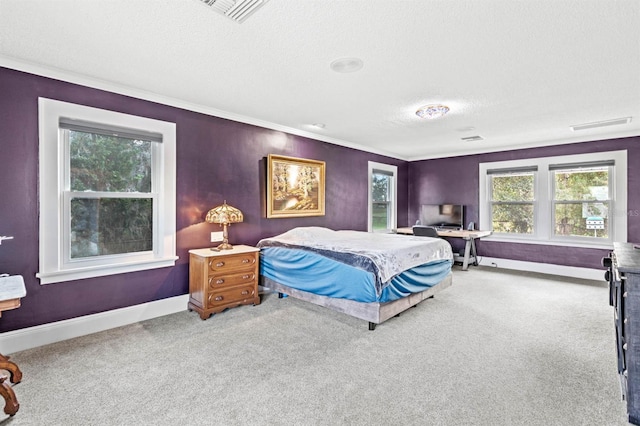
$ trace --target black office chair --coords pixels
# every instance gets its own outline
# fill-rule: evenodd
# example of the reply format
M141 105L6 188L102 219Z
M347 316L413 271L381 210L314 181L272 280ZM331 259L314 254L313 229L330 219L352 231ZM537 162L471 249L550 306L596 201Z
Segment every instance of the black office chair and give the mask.
M416 236L423 236L428 237L439 238L439 236L436 228L432 227L433 226L414 225L412 229L413 229L413 234Z

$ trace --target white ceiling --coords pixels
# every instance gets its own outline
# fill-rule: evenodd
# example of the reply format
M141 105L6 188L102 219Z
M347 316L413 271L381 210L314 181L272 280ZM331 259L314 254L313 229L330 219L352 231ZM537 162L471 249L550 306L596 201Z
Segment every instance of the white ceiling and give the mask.
M0 0L0 66L10 67L318 139L409 160L640 135L640 0L271 0L240 25L195 0ZM414 115L418 106L443 102L451 112L439 120L423 120ZM328 67L334 59L356 56L365 63L360 71L340 75ZM568 126L632 116L629 124L573 132ZM478 135L485 140L465 143L461 138ZM325 123L325 129L313 129L312 123Z

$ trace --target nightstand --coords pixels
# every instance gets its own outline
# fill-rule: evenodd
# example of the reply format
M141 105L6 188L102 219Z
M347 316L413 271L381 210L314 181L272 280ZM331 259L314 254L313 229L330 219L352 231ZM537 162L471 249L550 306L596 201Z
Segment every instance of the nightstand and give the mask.
M232 249L216 251L209 248L190 250L189 279L189 295L188 310L195 310L203 320L209 318L212 314L221 312L229 308L250 304L256 305L260 304L260 298L258 294L258 283L259 249L254 247L242 245L235 245Z

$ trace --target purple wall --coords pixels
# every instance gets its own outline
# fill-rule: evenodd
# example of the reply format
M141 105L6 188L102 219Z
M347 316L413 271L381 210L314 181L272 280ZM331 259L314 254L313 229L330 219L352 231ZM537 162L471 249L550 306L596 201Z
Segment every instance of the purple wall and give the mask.
M640 156L640 137L407 163L403 161L155 103L7 69L0 69L0 234L15 237L0 245L0 273L19 274L25 277L27 292L21 308L3 313L0 323L0 332L32 326L138 304L188 293L188 249L210 246L208 234L221 228L203 222L206 211L225 200L245 213L245 222L230 227L231 243L254 245L259 239L277 234L297 226L325 226L336 229L367 230L367 160L397 165L399 173L398 226L412 224L416 220L420 204L449 202L466 205L466 221L478 221L478 164L482 162L622 149L629 150L629 188L639 188L640 172L634 167ZM177 123L177 253L180 258L175 267L46 285L40 285L34 274L38 271L38 96ZM267 154L278 154L326 161L326 216L266 220L264 200ZM500 243L480 241L479 252L485 256L598 268L602 250ZM629 241L640 241L640 217L629 214ZM629 190L628 212L640 212L640 194Z
M421 204L455 203L465 205L465 223L472 221L478 223L479 209L479 163L542 157L589 153L626 149L628 153L628 204L626 213L628 218L628 241L640 242L640 170L637 166L640 156L640 137L624 138L518 150L458 157L410 162L409 167L409 223L414 223L418 217ZM607 250L572 248L557 246L492 242L479 240L478 245L478 253L483 256L591 268L600 268L600 259L606 254ZM459 246L460 242L452 241L453 246Z
M206 212L224 200L243 211L245 221L229 228L231 244L256 244L259 239L277 234L297 226L324 226L336 229L367 230L367 186L368 160L398 165L398 223L406 223L408 207L407 191L408 163L403 161L288 134L46 78L0 67L0 235L15 236L0 246L0 273L24 275L27 292L20 309L3 312L0 331L7 331L143 303L188 293L188 249L210 246L209 232L222 230L217 226L203 222ZM38 270L38 96L172 122L177 124L177 253L180 258L175 267L46 285L41 285L35 275ZM266 157L269 153L326 161L326 216L270 220L265 217L264 193L266 173Z

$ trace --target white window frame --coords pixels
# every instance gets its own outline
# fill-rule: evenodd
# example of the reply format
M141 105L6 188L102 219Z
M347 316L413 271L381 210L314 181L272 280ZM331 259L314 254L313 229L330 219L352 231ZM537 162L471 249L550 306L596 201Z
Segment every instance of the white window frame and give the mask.
M373 213L372 176L375 171L380 171L392 174L392 184L390 190L390 215L388 223L391 226L385 230L378 230L374 232L393 232L397 227L397 166L370 161L368 163L368 232L373 232Z
M175 231L176 213L176 124L172 123L59 101L39 97L39 197L40 203L39 238L39 271L36 275L43 284L47 284L173 266L177 260ZM154 205L153 250L137 253L129 253L71 260L68 250L70 214L65 202L69 198L67 170L68 154L63 131L59 127L60 118L70 119L148 133L162 134L162 143L154 143L152 174L157 200ZM99 193L86 193L90 197Z
M491 230L492 226L491 221L490 179L487 171L499 169L513 169L537 166L539 171L535 174L534 229L534 235L513 234L493 234L485 239L491 241L502 241L506 242L596 248L611 249L614 242L627 242L627 150L548 157L485 163L479 163L479 214L480 230ZM609 216L610 230L609 239L600 238L591 240L585 237L555 236L553 220L553 172L549 170L549 165L562 164L574 164L611 161L616 164L610 168L610 178L612 187L611 200L611 212Z

